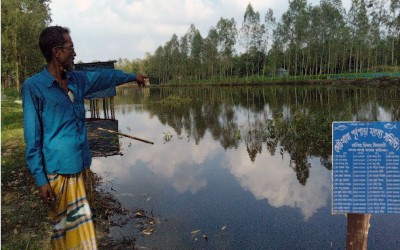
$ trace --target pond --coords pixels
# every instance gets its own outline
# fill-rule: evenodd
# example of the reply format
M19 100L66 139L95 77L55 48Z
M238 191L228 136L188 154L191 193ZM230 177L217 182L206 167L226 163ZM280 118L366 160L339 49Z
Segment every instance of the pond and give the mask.
M331 122L336 121L400 121L400 92L398 88L273 86L269 87L207 87L119 88L114 99L114 114L118 131L154 142L154 144L145 143L122 136L118 138L117 152L106 157L97 156L93 158L92 170L103 178L103 189L109 192L126 208L136 211L135 219L126 225L112 227L110 233L116 241L134 236L136 248L159 249L345 249L347 220L345 215L331 215L332 164L331 155ZM400 249L399 232L400 215L372 215L368 244L369 249ZM122 219L115 215L114 221Z

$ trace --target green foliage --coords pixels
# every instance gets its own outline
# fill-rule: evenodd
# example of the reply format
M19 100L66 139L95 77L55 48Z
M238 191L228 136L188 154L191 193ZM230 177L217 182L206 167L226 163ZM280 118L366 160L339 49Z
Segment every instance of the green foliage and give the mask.
M179 107L183 105L186 105L191 102L191 99L188 97L180 97L175 95L171 95L157 102L156 105L159 105L163 107L170 108L175 108Z
M125 72L132 73L144 72L142 60L138 59L133 60L131 61L125 58L126 59L122 59L120 58L117 62L115 66L115 68L119 69Z
M8 0L1 2L1 23L2 27L1 32L1 39L2 43L1 50L2 65L1 74L1 82L2 86L15 86L19 90L22 80L37 71L46 64L42 56L38 44L38 39L40 32L51 22L49 11L49 0L38 1L32 0Z

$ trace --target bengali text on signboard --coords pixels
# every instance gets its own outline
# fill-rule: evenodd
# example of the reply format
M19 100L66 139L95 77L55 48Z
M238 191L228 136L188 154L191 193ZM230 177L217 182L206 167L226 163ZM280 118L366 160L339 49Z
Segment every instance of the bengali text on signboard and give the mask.
M333 186L332 193L332 213L366 213L377 214L375 213L387 214L400 213L400 132L399 128L400 122L334 122L332 125L332 158L333 162L332 181Z

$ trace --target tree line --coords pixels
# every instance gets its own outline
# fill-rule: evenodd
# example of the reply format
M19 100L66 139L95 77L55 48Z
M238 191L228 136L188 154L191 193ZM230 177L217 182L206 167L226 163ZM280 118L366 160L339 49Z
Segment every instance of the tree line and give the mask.
M131 62L136 68L140 68L153 78L153 83L158 83L223 79L235 77L264 77L275 76L279 70L291 75L297 76L390 71L398 71L400 59L400 0L352 0L351 8L347 11L343 6L341 0L321 0L320 4L316 6L309 5L306 0L291 0L287 11L283 13L281 18L278 22L272 9L268 9L264 15L255 10L249 2L240 25L233 19L221 18L216 25L210 28L205 38L193 23L186 33L181 38L174 34L164 45L158 47L152 55L148 53L143 60L135 60ZM129 66L129 60L118 66L125 67Z
M15 85L17 89L20 89L22 80L35 73L45 66L45 61L38 47L38 38L41 31L51 23L49 4L51 0L5 0L1 2L1 84L6 87Z

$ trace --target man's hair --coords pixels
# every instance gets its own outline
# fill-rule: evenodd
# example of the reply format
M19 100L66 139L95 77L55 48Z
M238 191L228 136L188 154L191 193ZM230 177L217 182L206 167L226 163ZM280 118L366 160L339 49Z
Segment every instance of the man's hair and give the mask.
M65 33L69 34L70 32L69 28L65 27L57 26L52 26L45 28L41 33L39 39L39 46L41 51L47 62L51 61L52 57L52 49L55 47L64 45L64 35Z

